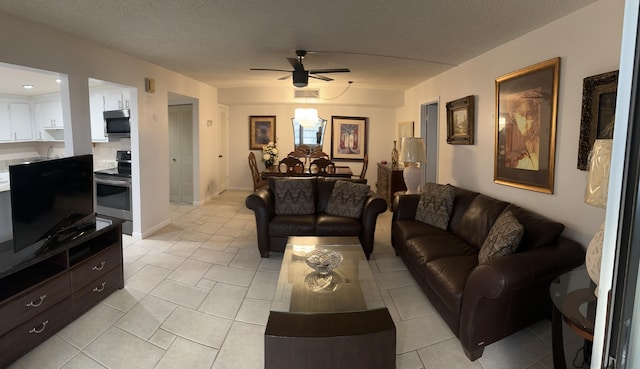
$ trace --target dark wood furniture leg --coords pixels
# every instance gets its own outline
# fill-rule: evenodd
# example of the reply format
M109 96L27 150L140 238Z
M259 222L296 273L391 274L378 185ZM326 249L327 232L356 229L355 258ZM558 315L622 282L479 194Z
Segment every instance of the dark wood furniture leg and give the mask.
M555 369L566 369L566 361L564 352L564 348L562 326L563 319L561 313L554 304L552 315L552 341L553 361Z

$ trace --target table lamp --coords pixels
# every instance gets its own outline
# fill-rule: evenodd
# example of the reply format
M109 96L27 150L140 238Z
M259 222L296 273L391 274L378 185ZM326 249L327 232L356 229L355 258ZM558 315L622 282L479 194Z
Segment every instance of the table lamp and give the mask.
M399 161L404 161L405 167L403 173L404 182L407 188L406 194L418 194L421 178L422 170L418 167L418 163L422 162L426 162L425 144L423 139L418 137L403 137L401 143L401 150L399 156Z
M593 148L589 156L587 183L584 200L589 205L606 208L607 202L609 177L611 157L612 143L612 139L599 139L594 142ZM601 262L604 236L604 221L601 227L590 242L587 249L585 263L588 275L596 285L594 293L597 297Z

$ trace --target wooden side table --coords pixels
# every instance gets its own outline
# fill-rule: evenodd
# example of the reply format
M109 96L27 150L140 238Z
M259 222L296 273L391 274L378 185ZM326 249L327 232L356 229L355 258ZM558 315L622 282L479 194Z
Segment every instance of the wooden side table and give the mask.
M394 194L399 191L406 191L406 186L403 177L403 167L392 168L391 165L387 164L378 163L377 183L376 192L386 200L390 209L391 207Z
M566 322L569 327L585 340L583 353L585 362L590 362L593 337L594 332L595 312L597 301L594 291L596 286L590 279L584 268L579 268L564 274L555 279L550 286L550 295L553 302L552 323L552 344L554 368L559 369L567 369L564 348L562 322Z

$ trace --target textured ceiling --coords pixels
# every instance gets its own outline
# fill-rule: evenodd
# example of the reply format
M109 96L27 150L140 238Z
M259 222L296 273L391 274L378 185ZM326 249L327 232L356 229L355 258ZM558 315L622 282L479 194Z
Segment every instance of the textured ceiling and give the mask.
M357 86L380 88L405 89L595 1L591 0L329 0L320 1L298 0L128 0L89 1L84 0L0 0L0 11L41 23L119 50L218 87L291 85L291 80L277 80L287 73L248 70L253 67L291 70L287 57L295 57L295 49L314 51L303 60L307 69L350 68L352 73L328 74L335 82L310 81L311 88L328 83L342 84L352 80Z

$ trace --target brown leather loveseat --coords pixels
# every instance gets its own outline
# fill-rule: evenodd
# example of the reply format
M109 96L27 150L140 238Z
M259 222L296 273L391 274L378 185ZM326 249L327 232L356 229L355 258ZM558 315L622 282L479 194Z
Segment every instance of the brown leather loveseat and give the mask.
M432 304L459 340L468 358L473 361L482 356L485 346L508 336L550 314L551 306L548 287L555 277L582 264L585 254L581 245L560 235L564 229L563 225L512 204L454 186L428 184L435 192L450 191L452 203L444 204L437 199L431 203L431 213L426 211L429 201L421 201L422 194L397 196L394 200L394 212L392 220L392 245ZM491 255L491 246L510 239L514 242L511 251L498 251ZM446 212L447 205L450 211L449 216L439 214L435 221L436 226L424 223L424 219L431 220L430 215Z
M378 215L386 211L387 205L385 200L371 191L367 185L360 180L344 180L322 177L288 177L286 178L270 178L268 187L258 189L246 198L246 206L254 211L256 222L258 247L262 257L269 257L270 251L283 252L289 236L357 236L368 259L373 250L375 229Z

